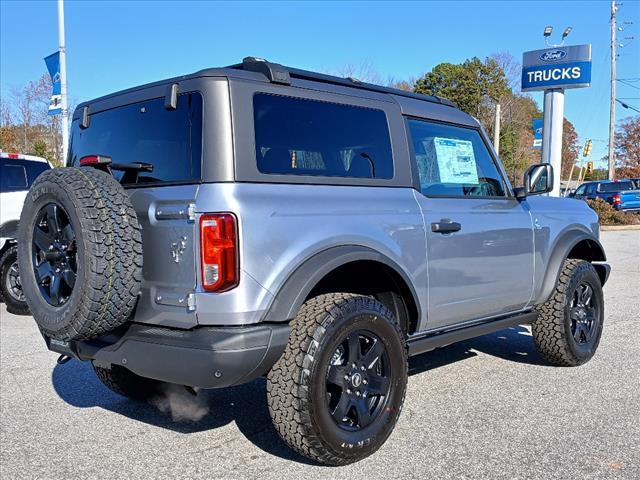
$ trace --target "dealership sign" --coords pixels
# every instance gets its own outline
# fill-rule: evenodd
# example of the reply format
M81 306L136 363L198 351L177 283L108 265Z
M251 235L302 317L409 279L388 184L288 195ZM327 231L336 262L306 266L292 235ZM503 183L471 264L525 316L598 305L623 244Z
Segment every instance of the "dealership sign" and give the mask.
M553 89L561 89L587 87L591 84L591 44L563 47L556 47L526 52L523 55L522 80L522 91L535 91Z

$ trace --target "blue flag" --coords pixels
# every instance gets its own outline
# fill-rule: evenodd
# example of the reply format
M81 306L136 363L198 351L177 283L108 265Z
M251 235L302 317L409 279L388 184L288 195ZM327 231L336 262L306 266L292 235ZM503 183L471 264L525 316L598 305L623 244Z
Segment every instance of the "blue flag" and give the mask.
M533 119L532 124L534 138L532 147L536 149L542 148L543 123L543 119L537 118L539 119Z
M52 95L48 111L48 115L56 115L62 113L61 102L61 90L60 67L60 56L59 52L53 53L55 54L50 55L44 59L51 78L53 87L52 91Z

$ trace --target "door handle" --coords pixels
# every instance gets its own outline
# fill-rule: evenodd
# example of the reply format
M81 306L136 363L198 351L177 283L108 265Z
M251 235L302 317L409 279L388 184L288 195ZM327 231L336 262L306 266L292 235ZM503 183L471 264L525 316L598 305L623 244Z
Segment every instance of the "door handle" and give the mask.
M452 222L451 220L447 219L441 219L440 222L431 223L431 231L434 232L443 234L456 232L461 230L461 224L456 222Z

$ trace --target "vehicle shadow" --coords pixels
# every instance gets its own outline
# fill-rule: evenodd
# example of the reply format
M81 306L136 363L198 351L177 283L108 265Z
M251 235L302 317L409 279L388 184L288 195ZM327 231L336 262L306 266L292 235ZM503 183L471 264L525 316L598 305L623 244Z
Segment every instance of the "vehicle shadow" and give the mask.
M244 385L216 390L199 391L196 397L180 387L175 387L173 394L180 392L173 400L188 406L189 402L208 411L199 421L185 420L174 420L167 409L160 409L157 405L137 402L122 397L108 390L96 377L89 363L74 360L55 367L52 374L52 384L58 396L70 405L79 408L102 408L157 428L162 428L184 434L213 430L234 422L245 437L263 451L282 458L309 464L309 460L293 452L279 437L272 425L267 406L265 380L259 379ZM538 365L542 363L534 348L528 329L519 326L445 347L411 358L409 362L409 374L414 375L476 356L478 351L507 360Z
M530 331L527 327L519 325L496 332L453 344L410 358L409 363L409 375L415 375L439 367L477 356L476 352L480 352L509 361L533 365L546 365L536 350Z

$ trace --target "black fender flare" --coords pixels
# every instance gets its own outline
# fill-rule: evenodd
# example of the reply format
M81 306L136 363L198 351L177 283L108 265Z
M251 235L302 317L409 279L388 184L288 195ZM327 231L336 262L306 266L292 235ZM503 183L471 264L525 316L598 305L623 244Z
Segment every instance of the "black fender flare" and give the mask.
M563 263L568 257L572 251L580 242L587 241L585 250L577 258L582 258L588 261L606 261L606 255L600 241L591 233L575 229L570 230L563 234L557 242L550 256L537 299L536 304L545 303L551 296L554 290L561 272ZM610 270L608 265L604 264L594 264L603 285L606 281Z
M318 283L328 274L337 268L350 262L366 260L379 262L394 270L400 276L407 286L413 297L413 301L417 309L418 318L421 318L420 303L413 285L407 275L399 265L385 255L371 248L357 245L346 245L344 246L332 247L317 253L307 259L291 273L275 295L263 318L263 321L277 322L288 321L294 318L309 294Z

